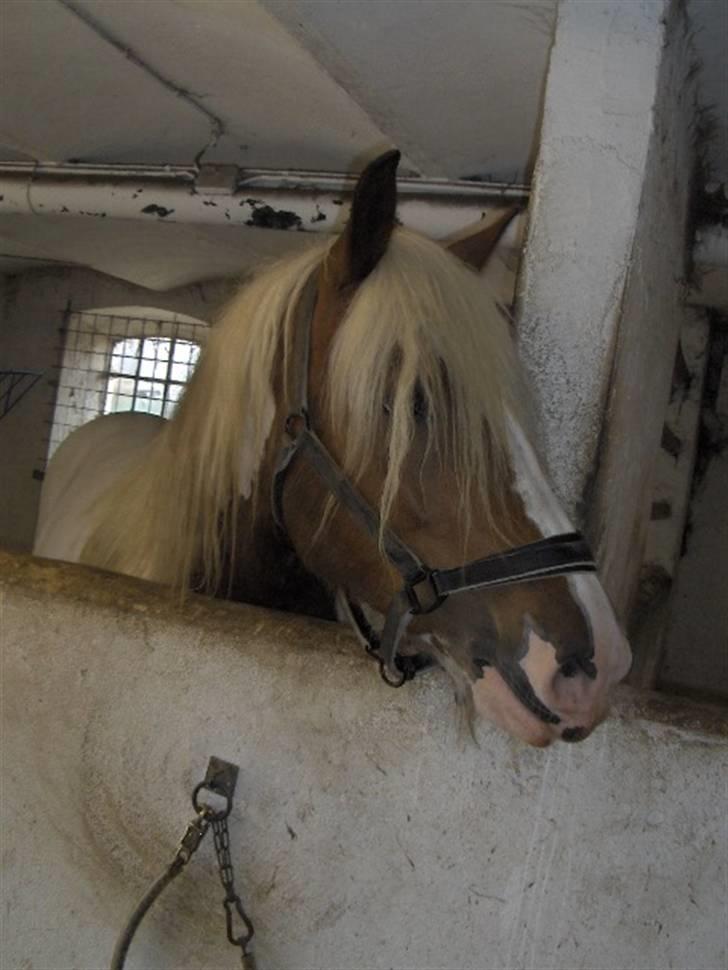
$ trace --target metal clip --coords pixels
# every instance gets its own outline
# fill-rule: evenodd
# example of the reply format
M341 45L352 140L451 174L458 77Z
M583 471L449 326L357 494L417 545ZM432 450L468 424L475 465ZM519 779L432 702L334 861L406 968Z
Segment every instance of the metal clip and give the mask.
M240 897L236 894L227 898L223 901L226 917L226 928L228 940L231 944L241 947L241 949L246 950L254 934L254 929L252 923L244 909ZM242 923L243 932L236 936L234 925L236 918Z
M208 830L210 825L207 808L198 812L197 818L190 822L179 844L175 860L185 866L192 856L197 850L201 842Z

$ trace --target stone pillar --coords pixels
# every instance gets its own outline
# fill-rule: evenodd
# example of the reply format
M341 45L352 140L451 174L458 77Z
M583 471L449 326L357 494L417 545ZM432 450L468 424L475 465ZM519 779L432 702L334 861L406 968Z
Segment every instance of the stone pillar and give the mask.
M587 526L600 554L605 582L624 616L635 590L648 516L651 487L679 330L684 316L681 300L684 277L685 232L692 163L690 62L684 14L680 3L624 0L584 3L579 0L561 0L546 86L540 154L535 173L528 240L519 291L519 329L522 353L543 415L543 444L559 494L576 519Z

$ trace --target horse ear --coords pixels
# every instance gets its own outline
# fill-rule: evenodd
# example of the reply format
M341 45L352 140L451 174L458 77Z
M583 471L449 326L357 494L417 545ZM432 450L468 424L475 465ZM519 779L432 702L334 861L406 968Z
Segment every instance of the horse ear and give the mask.
M448 251L476 270L482 270L490 258L505 230L515 216L522 210L520 206L514 205L505 210L499 212L492 218L485 218L478 223L450 237L443 242Z
M380 156L366 166L358 180L354 194L349 222L336 248L342 247L344 284L360 284L374 269L385 252L395 223L397 197L396 172L400 157L400 151L392 150Z

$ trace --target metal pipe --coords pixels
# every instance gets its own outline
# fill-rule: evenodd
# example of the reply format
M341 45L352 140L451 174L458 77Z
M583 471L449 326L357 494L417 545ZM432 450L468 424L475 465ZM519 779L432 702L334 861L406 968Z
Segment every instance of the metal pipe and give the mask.
M199 168L193 165L100 164L87 163L0 162L0 179L6 176L24 176L36 179L50 176L57 178L107 178L112 180L137 179L195 182L201 171L234 168L234 166L210 165ZM398 188L401 194L433 197L448 197L455 196L464 198L528 202L530 187L523 184L435 178L399 177ZM269 189L299 189L312 192L351 192L357 180L357 174L327 172L312 170L274 169L238 169L237 186L241 188L245 186Z
M174 166L0 163L0 213L147 220L170 222L240 225L283 230L332 232L340 227L347 215L356 176L330 173L255 169L237 171L233 166ZM498 206L528 200L528 189L523 186L437 179L402 178L398 182L400 197L399 216L406 225L435 237L445 236L481 218L485 211Z

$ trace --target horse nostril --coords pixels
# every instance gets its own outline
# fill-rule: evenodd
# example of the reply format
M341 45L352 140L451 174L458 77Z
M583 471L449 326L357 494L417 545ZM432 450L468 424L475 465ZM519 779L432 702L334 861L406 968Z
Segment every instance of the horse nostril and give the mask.
M595 665L591 659L575 655L571 655L564 660L559 666L559 671L564 678L572 678L580 672L584 673L588 678L594 680L597 675L597 670Z
M585 739L588 735L589 731L585 728L580 726L578 727L568 728L564 729L561 736L563 741L570 742L578 742Z

